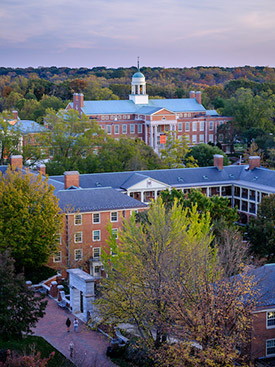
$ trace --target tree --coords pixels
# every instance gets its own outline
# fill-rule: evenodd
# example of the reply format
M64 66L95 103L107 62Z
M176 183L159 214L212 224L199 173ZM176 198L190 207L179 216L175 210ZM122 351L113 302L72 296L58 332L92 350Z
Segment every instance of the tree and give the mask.
M186 195L181 191L179 191L174 188L170 191L166 190L161 192L161 196L163 201L168 209L174 205L175 200L184 208L192 208L195 202L198 213L209 213L211 218L212 224L221 220L223 221L223 223L230 227L236 222L238 218L237 209L229 206L229 202L228 198L224 197L220 197L216 195L208 197L199 190L192 190Z
M0 297L0 337L6 340L22 337L22 333L31 333L31 330L35 325L39 318L43 317L47 302L43 301L43 297L34 294L33 290L26 286L24 278L21 274L15 276L14 261L9 255L9 251L5 251L4 253L0 253L0 290L1 288Z
M251 217L248 226L248 236L251 243L251 250L256 254L262 257L266 257L271 263L275 258L275 195L273 195L262 197L262 201L258 206L257 217Z
M6 160L10 155L18 152L18 147L20 136L20 132L16 126L12 125L9 123L9 119L11 119L11 115L6 113L0 115L0 165L4 164Z
M171 132L166 134L166 141L164 149L160 149L160 152L163 168L176 168L193 167L197 167L196 161L191 154L188 154L190 151L187 144L187 141L184 136L181 141L174 136Z
M191 148L189 153L188 153L187 157L191 157L191 156L196 160L199 167L204 167L213 166L214 159L214 155L217 154L223 155L224 159L224 165L228 165L229 164L229 160L223 151L216 146L212 146L208 144L200 144Z
M46 263L49 257L56 249L57 235L60 229L61 221L62 220L56 196L54 194L54 187L48 185L47 180L40 175L34 175L29 172L14 171L9 167L4 175L0 175L0 252L10 249L11 255L16 261L15 265L18 270L33 268L37 268Z
M105 135L103 131L95 121L89 119L84 114L80 117L77 111L73 110L65 111L60 111L56 114L54 110L49 109L45 120L51 131L45 136L45 133L41 140L41 145L44 149L49 151L53 157L51 162L47 163L47 171L51 174L62 174L64 171L77 169L77 161L90 153L97 147L102 145ZM58 167L58 172L51 170L55 167Z
M99 311L104 320L114 323L129 322L133 323L144 343L158 348L167 335L168 327L172 321L168 315L169 303L166 297L166 288L168 280L179 276L188 263L190 265L195 258L200 259L206 255L211 263L216 256L210 246L211 239L210 228L210 218L208 214L199 216L195 208L183 210L180 205L174 204L171 210L167 211L160 197L148 210L148 221L137 226L133 215L129 222L125 222L124 228L119 235L120 242L119 247L112 234L109 244L111 250L102 255L104 270L108 273L108 277L102 281L102 296L99 300Z

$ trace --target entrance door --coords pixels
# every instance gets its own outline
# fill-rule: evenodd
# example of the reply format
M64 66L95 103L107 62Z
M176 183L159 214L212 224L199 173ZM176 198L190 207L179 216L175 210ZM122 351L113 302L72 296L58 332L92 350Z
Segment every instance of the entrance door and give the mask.
M83 293L84 292L80 291L80 312L83 313Z

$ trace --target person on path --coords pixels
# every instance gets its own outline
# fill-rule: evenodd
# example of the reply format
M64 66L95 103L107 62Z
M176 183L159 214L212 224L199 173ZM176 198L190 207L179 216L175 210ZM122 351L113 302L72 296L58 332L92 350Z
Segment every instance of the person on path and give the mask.
M77 332L78 328L79 322L76 317L73 322L74 327L74 331Z
M70 332L70 328L71 322L70 318L68 317L66 321L67 331L68 332Z
M69 345L70 357L72 358L73 357L74 345L72 341L71 341Z

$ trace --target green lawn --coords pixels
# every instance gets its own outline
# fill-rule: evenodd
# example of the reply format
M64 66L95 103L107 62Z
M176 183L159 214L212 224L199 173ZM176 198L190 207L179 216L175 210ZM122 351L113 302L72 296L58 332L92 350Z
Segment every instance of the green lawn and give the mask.
M48 362L48 367L74 367L73 363L67 359L49 343L41 337L33 336L26 336L28 337L23 337L23 339L19 341L12 340L7 342L0 339L0 349L9 349L12 351L16 351L19 353L25 351L28 355L34 347L37 352L41 352L41 356L44 358L49 356L51 352L55 351L55 355L53 359Z

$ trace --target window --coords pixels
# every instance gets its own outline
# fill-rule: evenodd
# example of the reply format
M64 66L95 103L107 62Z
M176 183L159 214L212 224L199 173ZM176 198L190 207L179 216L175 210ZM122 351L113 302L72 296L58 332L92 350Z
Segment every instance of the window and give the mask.
M190 136L189 135L185 135L186 142L189 143L190 141Z
M100 223L100 213L94 213L93 216L93 224Z
M94 230L93 233L93 241L100 241L101 233L101 231L99 230Z
M219 134L219 142L222 142L223 140L223 134Z
M191 117L191 113L188 113L188 117Z
M118 220L118 212L111 212L110 216L111 220L111 222L117 222Z
M210 121L209 124L209 130L213 130L214 126L213 121Z
M200 140L199 141L200 143L204 143L204 135L202 134L200 134L199 138Z
M124 210L123 209L122 214L123 218L127 217L126 216L126 211Z
M53 257L53 261L54 263L61 262L61 258L62 260L61 255L61 251L58 251L58 253L57 251Z
M94 276L96 276L100 274L101 272L101 266L95 266L94 269Z
M127 125L122 125L122 132L123 134L127 134Z
M186 122L185 125L185 131L190 131L190 122Z
M118 119L121 120L121 115L118 115Z
M94 248L93 249L93 258L99 259L101 254L101 249L100 247L96 247Z
M181 141L182 141L183 137L181 134L179 137L178 135L178 140Z
M77 225L81 225L82 223L82 215L80 214L76 214L74 217L74 224Z
M56 234L56 243L59 245L61 245L61 234Z
M214 138L213 134L209 134L209 142L213 142L212 143L214 142Z
M130 133L133 134L135 133L135 126L136 125L132 124L130 126Z
M275 339L270 339L272 340L266 340L266 356L274 355L275 353Z
M197 122L193 122L192 126L193 124L193 129L191 130L196 131L197 131Z
M107 114L105 117L105 120L109 120L109 116Z
M192 143L195 144L197 143L197 137L198 136L194 135L192 137Z
M138 124L138 132L139 134L142 133L142 125L140 124Z
M275 327L275 310L271 310L273 311L268 311L267 314L267 328L271 327Z
M107 125L107 134L111 134L111 125Z
M119 229L116 228L112 229L112 233L116 240L117 238L118 240L118 230Z
M200 131L204 131L204 121L200 121Z
M115 125L114 129L115 131L114 130L115 134L119 134L119 125Z
M219 123L219 127L220 126L224 124L224 121L220 121Z
M182 123L178 123L178 131L181 132L182 130Z
M83 256L83 249L75 249L74 252L74 258L76 261L81 260L82 260Z
M110 117L111 120L114 120L114 116L112 114Z
M82 243L82 232L78 232L74 234L74 242L77 243Z

